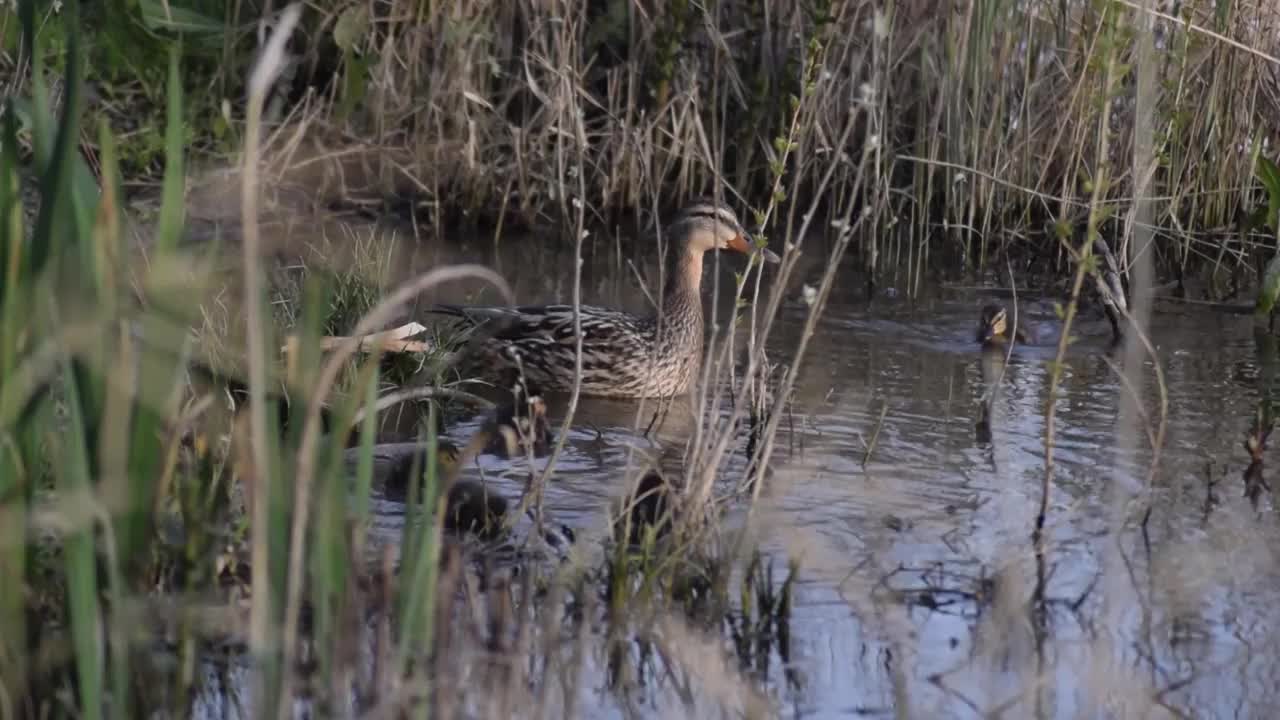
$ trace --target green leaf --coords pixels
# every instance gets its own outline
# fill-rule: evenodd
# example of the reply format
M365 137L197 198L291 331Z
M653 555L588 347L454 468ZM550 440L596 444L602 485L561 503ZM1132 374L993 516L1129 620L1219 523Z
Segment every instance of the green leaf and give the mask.
M1267 215L1267 222L1273 230L1280 231L1280 170L1274 161L1262 156L1258 156L1256 173L1267 191L1269 196Z
M366 36L369 24L367 10L364 5L354 5L346 9L339 17L335 24L333 31L333 39L336 46L345 53L356 49L356 44Z
M1280 253L1276 254L1268 264L1265 270L1255 304L1255 317L1264 320L1269 317L1275 306L1277 299L1280 295Z
M373 59L372 55L360 54L349 50L344 53L343 85L337 113L340 118L347 118L354 109L363 105L367 90L368 69L372 65Z
M224 31L224 23L219 19L213 18L191 9L182 7L170 1L158 0L138 0L144 26L149 30L175 32L197 35L219 34Z
M168 75L165 150L166 161L157 241L158 253L163 254L175 248L181 235L184 219L184 190L185 186L184 153L185 141L184 137L182 84L179 72L179 48L175 46L171 51Z

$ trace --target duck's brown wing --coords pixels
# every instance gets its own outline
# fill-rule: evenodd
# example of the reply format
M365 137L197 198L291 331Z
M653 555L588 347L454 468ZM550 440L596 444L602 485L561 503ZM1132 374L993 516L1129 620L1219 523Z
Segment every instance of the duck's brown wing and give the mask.
M446 305L437 305L432 312L457 316L486 331L492 339L510 342L530 342L574 345L574 307L567 304L550 305L503 307L470 307ZM644 343L651 332L651 322L625 312L592 306L580 306L579 311L584 344L611 344L620 352L628 351Z
M572 305L559 304L508 308L460 308L454 314L471 319L483 337L474 339L486 349L484 354L509 367L518 356L518 363L529 378L551 390L562 390L572 386L576 377L576 337L574 331L574 310ZM656 321L637 317L629 313L592 306L579 307L582 335L581 384L589 394L629 393L632 386L642 386L649 381L648 370L656 339Z

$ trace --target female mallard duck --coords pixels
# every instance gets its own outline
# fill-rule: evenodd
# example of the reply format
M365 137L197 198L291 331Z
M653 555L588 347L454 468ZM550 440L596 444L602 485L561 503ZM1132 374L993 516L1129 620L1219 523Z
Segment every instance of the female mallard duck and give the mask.
M673 243L666 275L666 288L659 312L646 317L601 307L581 306L582 358L581 394L620 398L667 397L688 392L701 361L704 341L704 324L700 294L705 251L727 249L746 254L753 253L753 245L734 213L724 206L700 201L683 209L667 232ZM436 306L433 311L461 317L476 326L492 325L476 348L482 360L493 368L519 368L531 381L550 391L571 391L574 385L576 344L573 305L564 304L539 306L485 307ZM776 254L762 247L763 258L772 264L780 261Z
M1004 307L995 303L986 305L982 308L980 322L976 338L977 342L986 347L1007 343L1010 339L1015 339L1019 343L1025 344L1030 342L1028 335L1021 326L1012 327Z

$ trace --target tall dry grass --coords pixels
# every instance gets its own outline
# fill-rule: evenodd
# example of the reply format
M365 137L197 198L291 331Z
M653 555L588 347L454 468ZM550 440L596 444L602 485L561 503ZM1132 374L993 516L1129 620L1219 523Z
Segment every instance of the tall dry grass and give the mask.
M983 268L994 255L1009 255L1020 273L1041 269L1063 278L1067 240L1086 231L1093 186L1110 220L1126 218L1138 187L1146 188L1159 272L1180 279L1189 271L1257 263L1249 218L1260 200L1254 178L1255 156L1275 153L1280 113L1280 10L1266 1L1140 3L1123 0L977 0L940 10L936 3L806 0L710 2L617 0L418 3L403 0L330 1L309 4L290 40L286 75L267 102L269 124L303 124L306 133L285 133L263 156L277 160L271 194L291 184L301 189L289 202L401 208L416 211L438 237L462 221L500 230L518 223L561 226L570 240L580 202L589 226L611 227L622 218L725 186L751 207L762 208L780 173L794 179L769 231L792 226L796 212L817 197L823 233L849 206L877 208L881 230L853 247L867 267L909 267L914 289L926 270ZM262 8L253 2L228 8L223 19L195 1L173 7L223 25L213 96L200 87L201 115L227 115L221 141L236 151L245 129L244 82ZM1153 48L1152 157L1149 181L1136 181L1127 162L1135 146L1136 31L1150 26ZM802 119L812 144L779 167L795 98L810 86L820 98ZM15 43L5 60L18 93L26 87L26 67ZM856 193L859 159L868 144L876 150L870 177ZM812 78L804 69L814 42L823 48ZM842 132L854 108L869 110L853 132ZM196 142L206 161L219 162L217 144ZM1107 113L1103 156L1093 151ZM1124 229L1109 221L1102 228L1119 239ZM204 63L193 42L186 53ZM829 169L828 190L816 192Z
M1268 2L1154 4L1096 0L977 0L940 11L933 2L547 2L420 4L392 1L321 4L309 9L296 40L301 105L287 117L307 125L315 146L289 149L284 175L314 188L322 175L328 199L362 205L399 196L440 234L460 221L481 221L488 227L533 224L572 228L581 202L589 225L610 227L619 219L722 187L761 210L781 174L789 179L769 231L793 228L798 213L816 198L822 233L851 206L875 208L880 229L853 247L867 267L907 266L915 288L926 270L985 267L994 255L1009 255L1020 273L1046 269L1061 278L1067 253L1060 241L1085 233L1095 185L1107 233L1119 239L1137 188L1146 188L1159 271L1169 276L1246 259L1254 241L1247 220L1259 201L1253 159L1280 141L1280 67L1274 35L1280 12ZM1149 181L1136 182L1128 162L1135 144L1136 30L1150 25L1153 40L1152 165ZM820 98L805 111L800 132L813 139L803 153L786 154L777 144L794 120L793 100L810 91ZM862 154L874 150L870 176L856 191ZM815 43L822 47L815 68L806 67ZM337 65L332 78L306 68ZM846 122L859 110L867 111L850 133Z

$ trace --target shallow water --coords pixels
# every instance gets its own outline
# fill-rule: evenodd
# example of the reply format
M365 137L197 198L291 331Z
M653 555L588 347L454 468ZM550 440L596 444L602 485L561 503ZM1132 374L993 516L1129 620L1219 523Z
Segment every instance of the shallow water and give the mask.
M794 423L783 423L761 502L762 540L780 584L788 558L801 557L790 627L789 659L773 656L760 685L776 714L797 717L871 716L928 717L1263 716L1280 698L1275 678L1280 651L1268 641L1280 621L1280 579L1276 569L1277 521L1267 492L1256 506L1244 497L1242 475L1249 459L1240 445L1257 405L1260 361L1249 318L1160 304L1151 331L1168 387L1168 425L1146 537L1122 502L1143 487L1152 456L1144 441L1128 454L1115 451L1122 386L1109 363L1106 323L1084 319L1064 362L1058 398L1045 557L1036 559L1031 538L1045 474L1045 407L1056 348L1051 342L1015 348L1008 359L980 352L974 341L978 309L990 296L940 290L910 302L883 286L873 304L865 302L863 282L840 282L809 348L793 397ZM606 505L623 490L630 449L676 448L667 470L678 470L679 443L690 435L678 412L649 439L638 431L634 404L583 398L546 500L553 519L579 529L599 527ZM644 703L609 692L602 653L589 654L577 712L597 717L692 713L669 681L652 680ZM509 255L506 266L521 302L568 299L571 280L556 255L535 255L518 274ZM584 301L637 306L631 273L613 260L584 280ZM790 301L769 347L772 361L789 361L808 309ZM398 543L405 506L375 498L375 539ZM522 487L505 462L486 457L481 464L496 488L514 499ZM1056 322L1049 302L1026 297L1019 309L1050 337ZM990 439L978 435L981 401L994 377L999 385L990 410ZM725 286L741 263L727 257L718 273ZM463 440L479 421L449 427L448 437ZM553 427L563 420L564 398L551 398ZM441 260L433 255L406 264L406 272Z

